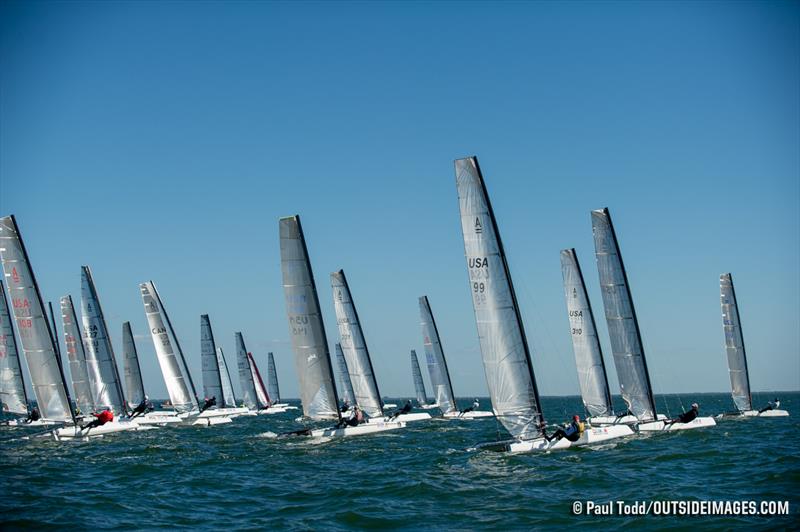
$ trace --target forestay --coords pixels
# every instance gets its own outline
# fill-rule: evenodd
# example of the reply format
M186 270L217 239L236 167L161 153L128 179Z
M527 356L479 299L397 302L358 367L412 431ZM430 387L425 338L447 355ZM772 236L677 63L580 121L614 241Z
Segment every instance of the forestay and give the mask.
M273 352L268 352L268 371L267 392L273 403L280 403L280 393L276 367Z
M540 403L529 350L501 239L485 186L476 157L455 160L456 179L469 280L487 383L495 413L503 425L517 439L527 439L539 436L543 425Z
M314 419L339 419L338 403L325 330L322 320L317 291L315 286L299 216L279 219L279 227L281 262L283 283L289 330L291 336L300 388L300 393L305 416Z
M346 359L351 381L355 395L356 404L370 417L379 417L383 415L382 402L370 356L346 277L343 270L331 274L331 282L333 293L335 310L340 337L340 344Z
M338 370L339 382L342 389L342 397L344 401L351 405L355 405L355 395L349 374L349 371L345 357L340 344L336 342L335 348Z
M613 405L608 384L604 361L593 314L581 269L574 249L565 249L560 252L562 274L571 334L579 381L584 407L591 416L613 416Z
M268 408L271 403L263 381L252 353L248 352L247 355L249 361L256 392L256 398L260 409Z
M72 297L68 295L61 297L60 304L66 349L75 401L78 408L85 413L96 411L86 363L86 354L79 327Z
M427 397L423 378L418 361L416 351L412 349L411 352L411 364L417 402L421 406L427 406Z
M124 370L124 375L129 404L134 407L140 404L145 398L145 394L138 354L131 328L130 322L124 322L122 330Z
M195 388L184 357L176 336L153 281L140 284L144 307L159 363L173 408L179 413L200 410Z
M43 418L54 421L68 421L73 419L70 402L60 361L56 355L54 340L44 309L40 293L15 219L12 215L0 218L0 257L5 277L8 294L22 349L31 376L32 386L39 410Z
M117 414L124 414L127 410L122 385L100 302L89 266L81 266L81 303L83 331L83 339L86 350L86 365L96 410L110 409Z
M221 407L234 408L237 406L231 378L222 348L218 347L216 349L216 357L222 385L222 400Z
M4 283L0 279L0 409L4 412L16 414L27 414L28 403L14 330L12 321L7 302Z
M654 420L656 412L649 375L632 297L617 239L608 209L591 211L592 225L598 269L607 325L617 374L620 385L621 394L628 407L629 411L641 421Z
M201 358L203 381L203 394L206 399L215 398L221 407L223 400L223 395L221 373L219 367L217 351L209 317L206 313L201 316Z
M443 349L427 296L421 296L419 302L423 342L430 379L438 407L445 414L458 410Z
M723 326L733 400L738 410L742 412L752 410L752 404L748 370L743 336L737 302L731 273L727 273L720 276L720 283L721 303Z
M257 396L253 375L247 350L244 341L243 336L241 332L235 332L235 341L237 349L237 365L239 376L240 384L242 388L243 400L244 405L249 409L254 410L258 409Z

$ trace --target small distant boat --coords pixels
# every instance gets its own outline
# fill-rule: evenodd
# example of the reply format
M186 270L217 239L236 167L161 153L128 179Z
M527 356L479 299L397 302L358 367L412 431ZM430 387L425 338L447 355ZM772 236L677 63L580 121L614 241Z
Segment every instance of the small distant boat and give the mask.
M299 376L300 392L305 417L312 420L331 420L342 422L326 334L321 315L319 302L299 215L279 219L279 230L282 278L289 329ZM404 428L406 422L380 422L341 427L336 426L322 429L304 429L293 434L315 437L344 437Z
M498 420L512 436L513 440L488 443L477 447L493 450L512 452L539 452L593 444L620 437L627 426L587 427L575 442L565 438L549 442L545 437L545 423L530 353L521 316L500 234L477 159L472 157L455 161L456 180L469 281L485 372L493 408Z
M747 361L739 311L731 273L725 273L720 276L721 307L726 350L733 398L737 411L721 414L716 418L729 417L782 417L789 416L789 412L781 409L771 409L761 412L753 409Z
M596 257L607 324L610 337L613 355L622 396L630 413L638 419L638 431L671 431L701 428L717 425L712 417L697 417L689 423L672 422L661 418L657 413L639 327L632 296L613 224L608 209L592 210L591 217Z
M247 413L248 409L239 407L236 403L231 382L223 352L216 345L209 316L204 313L201 317L201 355L203 382L203 393L206 398L215 398L216 404L207 409L207 411L214 411L219 414L225 414L233 418Z
M297 407L281 401L277 372L273 352L268 352L268 366L267 370L268 374L267 385L267 394L270 398L272 408L280 408L284 410L295 410Z

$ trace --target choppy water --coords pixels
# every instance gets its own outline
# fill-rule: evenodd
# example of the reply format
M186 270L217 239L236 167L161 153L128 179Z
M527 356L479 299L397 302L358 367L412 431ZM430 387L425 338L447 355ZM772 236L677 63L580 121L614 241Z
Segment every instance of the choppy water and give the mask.
M0 524L3 528L26 527L148 529L171 528L311 530L380 529L526 529L583 523L610 528L665 528L754 526L758 528L798 527L800 497L800 393L782 393L782 405L793 417L721 421L716 428L635 437L594 448L512 456L488 452L469 452L464 449L478 442L493 441L504 434L493 419L450 421L433 420L412 423L404 430L323 442L269 438L263 435L293 429L298 410L276 415L239 418L232 424L210 427L174 427L138 433L122 433L87 442L57 442L47 439L20 440L23 429L0 428L3 492L0 498ZM677 500L789 500L789 517L577 517L571 514L572 500ZM732 407L729 395L699 394L656 398L662 414L666 400L673 415L693 400L700 400L702 414L718 413ZM581 406L578 398L543 398L544 408L551 422L566 418ZM758 395L755 404L766 403L767 395Z

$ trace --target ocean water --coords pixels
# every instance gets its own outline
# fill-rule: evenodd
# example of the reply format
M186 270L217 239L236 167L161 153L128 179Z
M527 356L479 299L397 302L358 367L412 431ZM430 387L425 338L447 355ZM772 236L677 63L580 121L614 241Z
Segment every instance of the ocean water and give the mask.
M800 523L800 393L780 393L782 404L792 417L724 420L715 428L636 436L593 448L518 455L466 450L472 445L507 437L494 419L411 422L405 430L337 440L275 439L270 435L299 427L294 421L299 412L239 418L230 424L211 427L172 427L143 432L117 434L85 442L58 442L44 438L21 439L26 429L0 428L0 467L3 489L0 498L0 528L349 530L354 529L447 530L517 530L585 524L610 529L660 529L797 528ZM572 501L617 501L681 500L789 501L789 516L573 516ZM701 414L719 413L733 406L727 393L656 397L660 412L675 415L694 400L701 404ZM565 420L581 407L578 397L543 398L544 410L550 422ZM772 398L758 393L754 402L759 405Z

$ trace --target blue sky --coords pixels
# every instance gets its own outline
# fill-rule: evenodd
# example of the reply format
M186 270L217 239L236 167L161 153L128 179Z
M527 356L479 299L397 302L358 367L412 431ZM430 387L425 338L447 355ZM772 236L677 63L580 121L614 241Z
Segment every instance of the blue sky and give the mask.
M416 297L427 293L437 319L457 396L487 394L460 235L453 158L478 155L509 257L542 395L578 393L559 265L559 249L575 246L588 284L609 366L611 361L594 262L589 210L610 207L631 283L656 393L729 390L719 304L718 274L731 271L736 282L754 390L800 389L800 10L794 2L334 3L2 2L0 12L0 214L16 214L45 298L80 294L80 265L91 265L117 350L123 321L132 322L150 395L166 396L147 328L137 283L154 279L199 383L200 314L209 313L217 340L232 358L234 331L241 331L262 367L268 350L274 350L284 396L298 396L281 286L277 220L282 215L301 214L331 343L337 336L328 274L343 267L360 314L382 392L396 397L413 394L408 349L423 352Z

